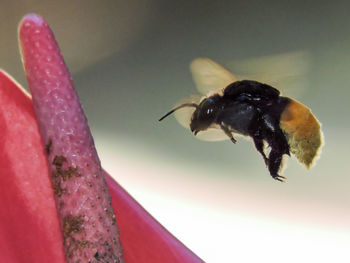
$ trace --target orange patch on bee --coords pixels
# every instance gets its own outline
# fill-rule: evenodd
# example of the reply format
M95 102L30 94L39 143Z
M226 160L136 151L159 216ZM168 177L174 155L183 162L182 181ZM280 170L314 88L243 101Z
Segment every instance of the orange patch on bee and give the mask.
M296 156L296 158L308 168L312 166L316 159L319 154L323 141L323 137L320 123L316 118L311 112L311 110L304 105L290 98L290 103L286 107L284 111L282 112L280 122L280 126L282 130L285 134L287 138L290 148L290 152Z

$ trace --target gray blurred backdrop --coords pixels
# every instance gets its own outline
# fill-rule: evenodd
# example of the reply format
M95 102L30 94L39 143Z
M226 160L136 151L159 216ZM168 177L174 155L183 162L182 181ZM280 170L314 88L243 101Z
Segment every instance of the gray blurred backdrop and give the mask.
M70 70L90 125L103 166L148 210L177 237L207 262L254 262L258 261L283 262L349 262L350 257L347 251L350 244L349 144L350 82L350 3L346 1L204 1L116 0L45 1L35 0L0 0L0 66L26 87L17 44L17 25L23 15L32 12L42 15L51 26ZM160 124L157 120L182 98L196 91L189 70L189 62L196 57L208 57L232 69L237 67L237 61L287 54L301 52L307 55L307 66L303 71L303 84L295 91L285 91L285 95L298 94L296 99L309 106L322 124L326 142L320 159L315 167L308 171L298 164L294 157L290 158L284 174L287 178L287 183L280 183L271 179L261 157L255 150L251 142L242 139L235 145L228 141L214 143L197 140L171 116Z

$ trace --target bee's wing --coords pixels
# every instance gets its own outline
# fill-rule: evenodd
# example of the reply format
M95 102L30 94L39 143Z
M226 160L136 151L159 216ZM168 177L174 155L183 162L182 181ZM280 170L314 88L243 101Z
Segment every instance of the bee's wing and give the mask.
M207 130L200 132L196 135L196 138L206 141L219 141L228 139L227 135L225 135L222 131L218 129L211 128ZM195 110L193 107L184 107L174 112L175 117L178 122L184 127L189 130L189 123L190 125L192 115ZM177 106L178 106L185 103L194 103L199 104L199 103L203 97L199 94L194 94L179 101L176 105Z
M198 58L194 60L190 65L190 69L192 74L193 80L198 90L201 94L206 95L217 91L224 88L233 82L237 80L235 76L229 71L209 58Z
M220 141L229 139L229 137L220 129L212 128L207 129L207 130L199 132L196 136L196 138L205 141Z
M304 51L295 51L286 53L247 59L234 61L228 64L229 68L241 79L249 79L258 81L264 83L266 83L280 90L282 93L292 97L300 97L301 93L309 86L307 76L310 66L310 56L308 52Z
M229 71L217 63L212 60L208 58L197 58L191 62L190 67L194 83L195 83L198 91L202 94L207 96L212 93L219 92L227 86L238 79ZM209 128L208 130L200 132L196 135L196 138L207 141L217 141L229 139L228 138L221 129ZM192 115L195 109L189 107L185 107L175 112L175 117L182 126L189 129L189 124L190 124ZM199 103L203 97L198 94L196 95L192 95L180 101L177 105L185 103L194 103L199 104Z

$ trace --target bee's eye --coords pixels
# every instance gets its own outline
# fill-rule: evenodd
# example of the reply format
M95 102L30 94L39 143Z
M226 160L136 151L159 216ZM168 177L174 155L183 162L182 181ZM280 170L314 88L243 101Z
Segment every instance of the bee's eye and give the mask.
M201 114L202 118L206 118L211 117L214 111L214 102L213 100L209 98L202 102L202 104L200 106L201 110Z
M209 98L203 101L201 107L202 105L202 109L206 111L206 109L210 108L213 104L213 103L212 99Z
M206 109L206 113L207 115L211 115L213 112L213 108L211 107Z

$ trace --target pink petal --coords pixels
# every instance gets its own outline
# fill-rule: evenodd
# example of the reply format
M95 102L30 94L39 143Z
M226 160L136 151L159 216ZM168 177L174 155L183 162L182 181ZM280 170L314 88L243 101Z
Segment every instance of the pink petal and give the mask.
M55 203L51 185L48 175L47 161L43 151L43 147L35 118L31 100L19 87L13 80L2 71L0 71L0 168L0 240L1 262L64 262L63 243L59 227Z

